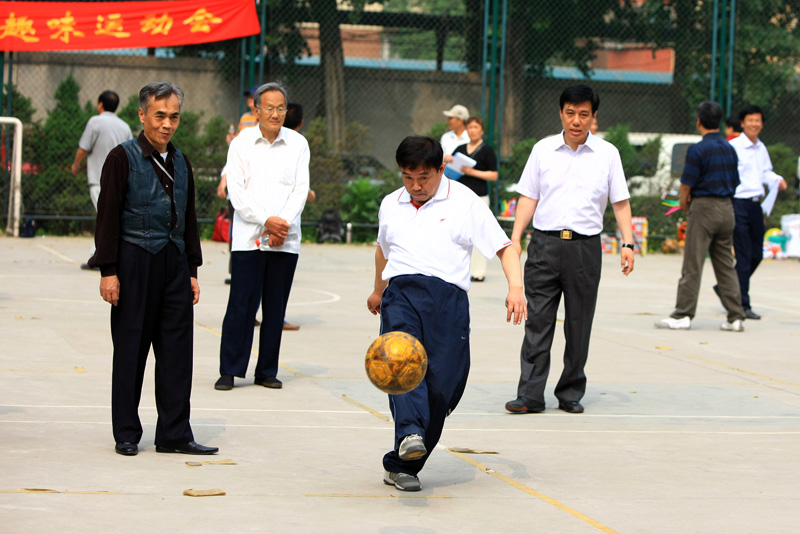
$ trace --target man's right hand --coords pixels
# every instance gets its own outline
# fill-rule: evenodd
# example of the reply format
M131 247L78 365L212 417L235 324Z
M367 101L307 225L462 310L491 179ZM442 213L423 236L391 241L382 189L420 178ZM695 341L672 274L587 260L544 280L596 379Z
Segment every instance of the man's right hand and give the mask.
M120 292L120 285L118 277L115 275L110 276L105 276L101 278L100 287L100 292L102 299L116 306L118 305Z
M374 315L379 315L381 312L380 307L382 299L382 292L375 291L368 297L367 304L368 310Z
M73 163L71 166L71 171L74 176L77 176L79 172L80 164L78 163Z
M265 221L265 225L267 232L270 236L275 236L281 240L285 240L288 235L289 223L285 220L276 216L272 216Z

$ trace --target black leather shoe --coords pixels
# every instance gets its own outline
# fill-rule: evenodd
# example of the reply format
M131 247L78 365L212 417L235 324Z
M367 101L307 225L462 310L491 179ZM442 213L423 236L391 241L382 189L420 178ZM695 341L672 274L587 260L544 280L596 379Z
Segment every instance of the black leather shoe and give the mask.
M756 320L760 320L762 317L758 314L752 311L752 309L746 309L745 311L745 315L746 319Z
M208 455L215 454L220 450L216 447L209 447L199 444L194 441L189 441L191 442L168 447L156 445L156 452L161 453L179 453L197 455Z
M278 389L282 388L282 382L275 377L267 377L265 378L257 378L254 380L254 384L273 389Z
M568 413L584 413L584 407L577 401L559 401L559 409L560 409Z
M505 405L506 410L512 413L542 413L545 409L545 405L533 399L523 396L519 396L515 400L507 402Z
M219 379L215 382L214 388L217 390L231 390L233 387L234 379L232 375L221 375Z
M125 441L127 442L120 442L116 443L115 448L115 452L121 455L130 456L134 456L138 454L138 445L135 443Z

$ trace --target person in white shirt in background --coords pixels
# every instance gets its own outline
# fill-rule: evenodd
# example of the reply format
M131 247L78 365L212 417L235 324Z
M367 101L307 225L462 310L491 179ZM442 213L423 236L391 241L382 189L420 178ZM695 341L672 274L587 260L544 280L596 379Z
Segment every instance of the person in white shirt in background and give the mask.
M466 128L466 122L470 116L467 108L462 105L455 105L449 110L442 111L448 119L448 125L449 131L443 134L440 141L444 156L444 161L448 163L452 161L452 155L455 148L470 141Z
M277 375L283 321L300 249L301 238L300 215L305 205L309 189L309 166L310 154L307 140L300 134L283 126L288 101L285 89L277 83L267 83L258 88L254 95L259 126L243 130L231 143L228 156L228 193L235 209L232 236L232 266L230 294L222 329L220 352L220 377L214 387L219 390L232 390L234 376L245 378L251 351L255 316L260 300L263 306L258 359L255 371L255 384L274 389L283 387Z
M761 202L764 198L764 184L771 189L786 190L787 182L774 172L766 146L758 137L763 129L764 113L760 107L752 105L743 109L739 116L743 133L729 142L737 152L740 183L735 192L733 201L736 223L733 238L733 243L736 259L736 270L739 282L743 308L747 319L757 320L762 317L752 310L749 294L750 279L763 258L763 245L765 230L765 222ZM714 290L719 294L717 286Z
M601 233L603 229L603 214L610 200L623 240L620 256L623 275L629 275L634 269L633 239L629 195L618 150L613 145L589 133L599 105L598 93L586 85L575 85L566 89L560 96L560 116L563 128L561 134L543 139L535 145L518 184L519 197L511 239L513 247L521 251L521 239L533 218L534 233L528 248L524 272L525 292L528 304L528 316L520 355L521 370L516 399L505 404L506 410L513 413L539 413L545 410L544 391L550 367L550 354L562 293L565 307L564 329L566 341L563 372L555 389L559 409L572 413L582 413L584 409L580 402L586 390L585 366L587 358L602 264Z

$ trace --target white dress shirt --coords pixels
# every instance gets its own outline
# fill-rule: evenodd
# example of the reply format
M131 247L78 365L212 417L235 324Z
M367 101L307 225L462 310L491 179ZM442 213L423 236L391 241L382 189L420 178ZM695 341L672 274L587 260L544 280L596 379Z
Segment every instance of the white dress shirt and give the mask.
M769 185L770 189L776 188L781 177L773 172L772 164L766 146L759 138L754 144L744 133L729 141L737 152L740 182L735 191L734 198L746 199L764 196L764 184Z
M379 214L378 244L388 262L382 274L382 280L389 280L396 276L418 274L437 277L466 291L470 288L470 263L473 247L488 259L511 243L487 205L466 186L443 177L435 195L418 209L411 202L411 198L404 187L383 198Z
M133 138L130 127L114 113L107 111L90 118L79 141L79 147L88 153L87 160L87 175L89 184L99 185L103 166L110 151L118 145Z
M309 166L310 154L307 141L302 135L283 126L273 144L262 136L260 127L246 128L230 144L226 166L228 195L235 209L233 222L232 251L260 250L299 253L301 239L300 216L305 204L309 188ZM278 216L290 224L288 235L282 246L269 248L268 238L261 235L266 231L265 222L270 216Z
M628 199L629 194L618 150L610 143L589 133L586 142L578 146L578 150L574 151L564 143L563 130L561 134L543 139L534 146L517 187L519 194L538 200L533 219L534 228L545 231L570 230L586 235L597 235L603 230L603 215L609 201L613 203Z
M440 142L442 146L444 155L452 155L453 152L458 146L469 143L470 140L466 128L459 137L454 131L450 130L443 134Z

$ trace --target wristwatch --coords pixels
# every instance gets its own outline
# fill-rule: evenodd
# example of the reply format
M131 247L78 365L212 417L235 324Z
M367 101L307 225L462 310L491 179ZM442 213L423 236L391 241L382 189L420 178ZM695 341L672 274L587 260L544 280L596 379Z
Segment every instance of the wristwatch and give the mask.
M632 250L636 249L634 244L623 244L620 246L628 248Z

